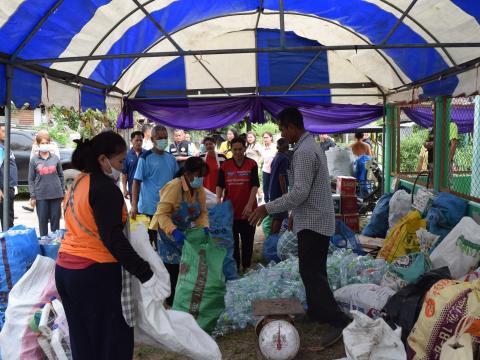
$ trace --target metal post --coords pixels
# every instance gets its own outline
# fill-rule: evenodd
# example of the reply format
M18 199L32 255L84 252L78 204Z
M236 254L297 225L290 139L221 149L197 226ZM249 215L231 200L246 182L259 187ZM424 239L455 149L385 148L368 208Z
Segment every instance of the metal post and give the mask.
M285 32L284 13L284 0L279 0L279 7L280 27L280 46L282 49L285 48Z
M443 167L442 172L441 186L447 188L449 187L450 183L450 179L453 181L453 174L449 174L453 169L449 161L450 155L450 134L451 112L451 98L445 98L445 112L443 125L443 134L442 157L443 161L442 162ZM453 182L451 183L453 186Z
M9 195L10 175L10 139L11 117L12 86L13 74L13 67L10 65L6 65L6 84L5 107L5 128L4 151L4 155L3 164L4 168L3 175L4 176L3 181L3 223L2 230L5 231L8 229L9 223L9 208L10 202L14 199L10 199Z
M434 158L433 187L436 192L439 192L441 188L442 174L443 163L442 154L444 151L443 147L445 142L444 135L444 122L446 110L446 97L440 96L435 98L435 123L434 129L435 133L434 140Z
M391 170L392 148L392 142L393 124L394 118L393 105L389 104L386 104L386 120L384 126L385 126L384 149L384 193L388 193L391 192Z
M474 119L473 142L473 148L471 182L471 188L470 195L477 198L480 198L480 95L476 95L474 100L474 104L475 108L474 113Z

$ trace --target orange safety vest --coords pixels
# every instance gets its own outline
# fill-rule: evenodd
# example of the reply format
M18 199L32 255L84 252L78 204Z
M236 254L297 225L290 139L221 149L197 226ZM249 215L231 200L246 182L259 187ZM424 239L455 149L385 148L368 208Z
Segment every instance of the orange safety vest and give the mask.
M80 174L65 196L64 201L64 215L66 230L65 236L61 243L59 252L81 257L89 259L99 263L111 263L117 261L103 243L100 237L93 213L93 211L89 203L90 174ZM122 220L124 224L127 219L127 212L124 204L122 211Z

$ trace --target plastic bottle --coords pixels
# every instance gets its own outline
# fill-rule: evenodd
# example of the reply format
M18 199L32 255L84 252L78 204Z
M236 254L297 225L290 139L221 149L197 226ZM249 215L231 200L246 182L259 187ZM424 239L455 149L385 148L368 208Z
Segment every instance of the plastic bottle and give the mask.
M42 335L38 335L37 337L37 341L40 347L45 354L48 360L56 360L53 352L49 342L47 338Z
M68 344L64 339L64 335L60 329L60 328L56 327L52 332L51 341L50 343L53 350L58 360L71 360L71 353L70 348Z
M50 337L51 333L51 331L50 324L53 323L54 315L52 310L52 306L51 302L47 302L43 307L38 328L41 333L48 338Z

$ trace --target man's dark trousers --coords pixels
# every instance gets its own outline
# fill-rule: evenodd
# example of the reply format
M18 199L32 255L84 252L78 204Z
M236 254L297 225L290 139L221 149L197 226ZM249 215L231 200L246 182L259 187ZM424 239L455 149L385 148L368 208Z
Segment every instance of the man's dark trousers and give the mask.
M347 325L349 321L348 317L340 310L335 300L332 292L329 286L326 266L330 237L321 234L310 230L302 230L297 233L298 241L299 269L305 287L308 309L308 316L313 320L324 323L328 323L333 326L338 327L343 327Z

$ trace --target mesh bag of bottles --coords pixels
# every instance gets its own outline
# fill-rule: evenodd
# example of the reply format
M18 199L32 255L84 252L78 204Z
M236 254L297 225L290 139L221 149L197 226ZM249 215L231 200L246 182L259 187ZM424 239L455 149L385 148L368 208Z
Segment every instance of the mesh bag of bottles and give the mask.
M266 267L258 264L256 269L249 272L243 278L236 280L227 282L227 291L225 295L225 309L219 318L213 336L220 336L236 330L244 329L249 325L255 325L258 320L253 314L252 305L252 301L262 299L285 298L297 297L305 308L306 304L305 290L298 269L298 258L292 257L277 264L271 264Z
M334 291L347 285L358 283L367 283L379 285L387 268L387 263L382 259L375 259L369 255L359 256L350 249L337 249L327 258L327 270L329 283L332 290Z

